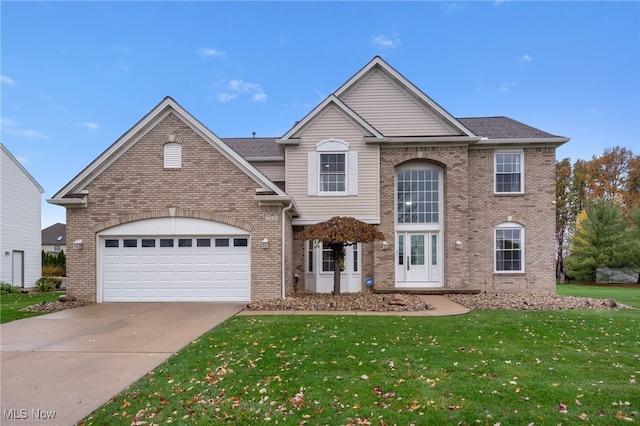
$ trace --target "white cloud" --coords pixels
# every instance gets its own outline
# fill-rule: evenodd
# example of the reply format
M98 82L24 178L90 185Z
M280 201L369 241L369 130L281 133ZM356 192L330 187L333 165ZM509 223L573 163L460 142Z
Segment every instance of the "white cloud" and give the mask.
M264 92L260 91L260 92L253 94L252 99L253 101L265 103L267 100L267 96Z
M447 14L462 11L465 7L465 5L457 2L453 2L450 1L442 3L442 10Z
M30 129L23 128L20 123L10 118L1 118L0 123L5 133L16 136L26 138L32 138L47 139L48 137L44 134L38 131Z
M506 92L509 91L517 86L519 84L516 82L503 82L500 86L499 90L502 92Z
M371 44L381 49L385 49L396 48L401 45L400 39L396 37L392 39L383 34L383 35L372 36L371 40Z
M252 101L265 103L267 100L267 95L260 84L247 82L235 79L229 82L227 86L227 91L220 94L217 97L220 102L228 102L239 97L240 94L250 94Z
M203 58L207 58L205 59L216 57L224 57L226 56L226 52L219 50L215 48L199 48L201 49L197 49L197 53Z
M597 113L597 109L592 107L589 108L588 107L586 111L591 114L593 114Z
M90 131L94 131L98 129L101 126L97 123L91 122L84 122L80 124L77 125L83 127L84 127Z
M9 85L11 86L15 84L15 81L12 79L4 75L0 75L0 83L3 84Z
M519 61L524 63L531 62L533 59L530 55L526 54L525 55L521 57Z
M233 94L225 92L222 93L217 95L217 98L220 102L225 103L237 98L238 96L238 94Z

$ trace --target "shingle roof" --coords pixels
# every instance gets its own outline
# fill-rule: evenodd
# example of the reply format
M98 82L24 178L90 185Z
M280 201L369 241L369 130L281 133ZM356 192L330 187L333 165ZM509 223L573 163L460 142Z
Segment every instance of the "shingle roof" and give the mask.
M490 139L536 138L551 138L560 137L532 127L507 117L502 116L500 117L486 117L460 118L456 119L478 136L486 137Z
M562 137L551 134L504 116L498 117L481 117L457 118L457 120L478 136L486 137L490 139L511 139L534 138L551 138ZM266 159L281 160L283 157L281 147L277 142L277 138L271 137L269 138L223 138L223 141L244 158L253 159Z
M42 245L66 245L66 224L57 223L42 230Z
M282 159L283 155L281 148L277 143L275 138L223 138L222 140L244 158L270 158L274 159L278 158Z

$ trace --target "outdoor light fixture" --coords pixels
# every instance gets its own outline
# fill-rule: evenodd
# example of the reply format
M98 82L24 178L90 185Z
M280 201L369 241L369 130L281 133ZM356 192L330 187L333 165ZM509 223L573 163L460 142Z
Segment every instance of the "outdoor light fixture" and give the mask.
M455 243L456 250L457 249L461 249L462 247L462 242L458 240Z
M73 242L73 248L79 250L81 250L83 247L83 241L82 239L78 239Z
M269 242L268 238L265 237L262 241L262 248L265 249L269 247Z
M388 249L388 245L387 241L383 241L382 244L382 250L386 250Z

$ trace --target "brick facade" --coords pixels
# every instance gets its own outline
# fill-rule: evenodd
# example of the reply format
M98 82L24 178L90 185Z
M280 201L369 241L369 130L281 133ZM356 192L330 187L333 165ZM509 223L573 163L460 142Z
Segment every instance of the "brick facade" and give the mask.
M67 208L67 237L70 241L83 240L83 250L70 249L67 254L67 288L69 293L81 299L96 300L96 236L98 232L119 224L145 219L170 216L170 208L175 208L175 216L211 220L235 226L250 232L252 269L251 276L251 299L281 297L281 206L260 206L255 198L257 184L241 170L197 134L174 114L170 114L121 155L86 186L88 203L86 208ZM164 169L163 146L169 138L171 134L182 144L182 167L177 169ZM265 237L269 240L269 249L263 249L260 244Z

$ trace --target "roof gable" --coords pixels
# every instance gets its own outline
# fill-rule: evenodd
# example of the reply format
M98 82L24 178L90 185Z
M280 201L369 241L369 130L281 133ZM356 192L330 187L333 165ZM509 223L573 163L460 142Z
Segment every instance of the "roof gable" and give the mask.
M3 155L15 164L34 185L41 193L45 192L43 188L18 160L14 157L11 153L4 145L5 144L0 143L0 151L2 151Z
M346 82L336 91L335 95L372 125L387 136L475 136L472 132L381 58L377 56ZM402 133L408 127L410 134ZM393 115L396 110L399 114Z
M53 197L50 201L54 204L66 197L73 196L84 190L86 186L105 170L132 146L166 117L170 114L174 114L215 149L237 166L260 186L262 190L270 191L279 196L287 196L284 192L244 158L196 119L170 97L167 97L162 101L145 116L59 191Z
M66 225L61 223L57 223L42 230L41 236L42 240L42 245L66 245Z
M298 139L303 131L322 115L322 113L331 107L335 107L359 127L368 135L374 137L384 137L381 133L369 123L361 117L337 97L334 95L330 95L301 120L294 125L278 142L281 143L298 143Z

